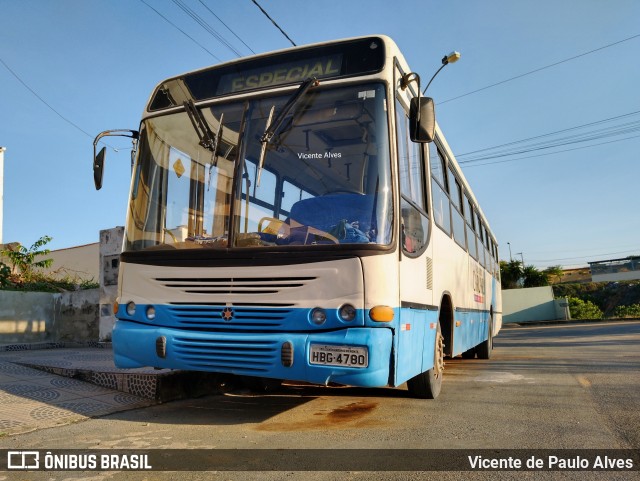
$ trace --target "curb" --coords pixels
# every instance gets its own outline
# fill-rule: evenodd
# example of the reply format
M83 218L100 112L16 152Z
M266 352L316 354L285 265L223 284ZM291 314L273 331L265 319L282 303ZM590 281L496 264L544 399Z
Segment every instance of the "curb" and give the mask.
M533 326L558 325L568 325L588 323L592 324L599 323L635 322L640 321L640 318L610 318L606 319L582 319L562 320L540 321L536 321L512 323L503 323L501 328L517 328Z
M116 372L96 371L90 369L49 366L26 362L15 362L15 364L57 375L91 383L99 386L152 400L159 403L214 394L221 394L224 390L225 382L223 378L216 373L181 371L166 371L155 374L141 373L127 373L120 369Z
M0 352L10 352L32 350L40 350L66 348L94 348L111 349L112 345L111 341L107 342L94 341L80 342L62 341L64 342L46 342L24 343L12 343L0 345Z

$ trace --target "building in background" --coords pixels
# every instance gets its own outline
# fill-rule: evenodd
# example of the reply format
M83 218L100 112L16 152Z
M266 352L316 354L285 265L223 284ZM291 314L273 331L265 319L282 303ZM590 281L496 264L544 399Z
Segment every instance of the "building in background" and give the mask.
M594 282L601 282L622 281L635 280L640 279L640 256L630 256L625 258L591 262L589 262L592 280Z

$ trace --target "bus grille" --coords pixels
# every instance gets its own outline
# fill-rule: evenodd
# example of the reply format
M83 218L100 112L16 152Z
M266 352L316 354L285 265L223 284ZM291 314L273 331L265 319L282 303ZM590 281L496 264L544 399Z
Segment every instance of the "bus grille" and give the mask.
M279 362L280 352L277 341L218 340L210 339L195 339L183 337L175 337L172 346L172 350L177 360L189 368L194 370L251 374L258 374L268 372L269 368Z
M193 294L216 294L240 296L275 295L293 289L303 287L311 281L315 280L317 277L269 277L265 278L156 278L155 280L165 287L170 288L177 289L184 293Z
M283 329L287 320L291 318L293 310L289 308L275 307L259 307L213 304L190 304L181 305L177 304L170 305L168 309L170 316L175 322L176 327L203 329L244 330L276 330Z

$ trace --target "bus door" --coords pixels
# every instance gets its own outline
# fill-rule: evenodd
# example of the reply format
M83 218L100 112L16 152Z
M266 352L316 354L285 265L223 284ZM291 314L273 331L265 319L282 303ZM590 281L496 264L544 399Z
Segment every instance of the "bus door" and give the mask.
M433 323L437 321L437 309L433 309L433 287L432 268L426 188L426 152L425 144L414 143L409 138L409 103L411 96L418 92L418 88L411 85L405 89L398 88L396 94L396 129L398 169L400 192L400 242L401 246L399 294L400 302L400 324L397 331L396 350L396 372L395 380L397 385L430 368L433 364L433 350L436 329Z

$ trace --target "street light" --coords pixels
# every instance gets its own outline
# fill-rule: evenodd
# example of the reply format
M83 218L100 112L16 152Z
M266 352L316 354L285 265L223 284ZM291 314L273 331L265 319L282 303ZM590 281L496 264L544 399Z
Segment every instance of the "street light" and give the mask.
M516 255L520 255L522 260L522 265L523 269L525 268L524 257L523 259L523 254L521 251L520 253L516 253Z
M509 248L510 258L511 263L513 260L511 251L511 247L510 242L507 242Z
M447 65L451 63L454 63L460 59L461 55L459 52L455 51L443 57L442 61L442 65L435 73L430 80L425 88L422 93L424 95L426 91L432 82L441 70Z

